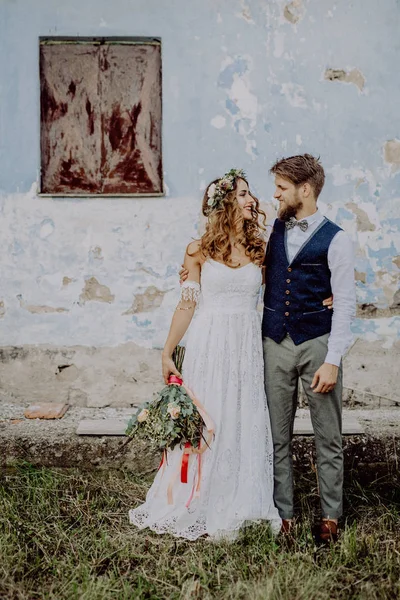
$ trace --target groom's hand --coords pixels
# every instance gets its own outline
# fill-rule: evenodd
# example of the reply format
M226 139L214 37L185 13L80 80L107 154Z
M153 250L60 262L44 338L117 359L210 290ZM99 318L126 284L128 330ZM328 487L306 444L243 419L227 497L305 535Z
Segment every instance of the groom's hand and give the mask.
M187 280L189 272L184 266L185 265L181 265L181 270L179 271L180 283L182 283Z
M339 367L328 363L323 363L323 365L317 370L315 374L312 382L311 387L314 393L327 393L333 390L336 384L338 375Z

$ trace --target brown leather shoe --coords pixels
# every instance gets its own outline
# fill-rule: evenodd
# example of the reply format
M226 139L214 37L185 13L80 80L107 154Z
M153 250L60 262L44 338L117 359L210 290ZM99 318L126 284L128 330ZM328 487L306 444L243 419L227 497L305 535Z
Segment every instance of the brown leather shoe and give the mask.
M335 543L338 538L338 525L335 521L331 520L322 520L319 527L319 532L318 536L320 541L324 543Z

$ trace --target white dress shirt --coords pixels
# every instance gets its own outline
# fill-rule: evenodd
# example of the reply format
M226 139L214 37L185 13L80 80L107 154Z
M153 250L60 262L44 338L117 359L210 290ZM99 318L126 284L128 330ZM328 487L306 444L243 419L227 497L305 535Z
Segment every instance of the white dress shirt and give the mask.
M356 299L354 269L354 255L353 244L349 236L343 231L339 231L331 241L328 251L328 265L331 272L331 287L334 298L333 305L332 327L328 341L328 351L324 362L339 366L342 357L349 348L352 342L351 322L355 315ZM290 263L304 244L316 230L325 217L318 211L304 220L308 222L308 229L303 231L297 226L286 231L286 239L288 256Z

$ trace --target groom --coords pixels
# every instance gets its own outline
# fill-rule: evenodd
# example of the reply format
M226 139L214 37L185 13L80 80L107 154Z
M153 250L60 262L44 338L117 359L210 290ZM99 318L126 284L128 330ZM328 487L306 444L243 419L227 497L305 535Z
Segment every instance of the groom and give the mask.
M265 259L266 280L262 329L265 364L265 386L270 415L274 449L274 499L282 520L282 533L289 533L292 529L294 513L293 496L292 453L291 447L299 378L308 401L315 437L322 516L318 537L322 541L336 540L338 519L342 513L343 463L341 427L342 387L342 371L341 360L352 340L350 326L355 310L354 258L351 239L338 226L323 216L317 208L317 201L324 184L325 176L320 161L307 153L283 159L275 163L270 171L275 177L275 197L279 202L279 211L270 238ZM321 309L321 301L334 294L334 310Z

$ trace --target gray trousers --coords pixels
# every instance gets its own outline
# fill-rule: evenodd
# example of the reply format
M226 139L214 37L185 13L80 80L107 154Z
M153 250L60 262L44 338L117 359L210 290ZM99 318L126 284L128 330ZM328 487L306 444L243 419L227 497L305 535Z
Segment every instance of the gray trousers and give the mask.
M263 338L265 373L265 386L270 415L274 450L274 500L281 518L288 519L293 517L294 510L293 501L292 442L294 418L297 406L298 378L300 377L308 401L315 437L317 464L322 514L323 518L339 518L342 513L343 465L341 408L342 404L342 370L340 366L337 384L331 393L314 393L310 387L315 373L325 360L329 333L296 346L288 334L279 345L270 338Z

